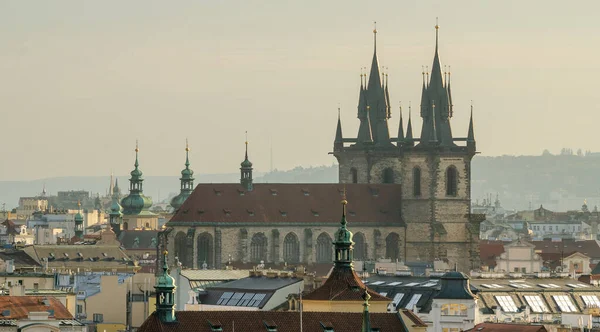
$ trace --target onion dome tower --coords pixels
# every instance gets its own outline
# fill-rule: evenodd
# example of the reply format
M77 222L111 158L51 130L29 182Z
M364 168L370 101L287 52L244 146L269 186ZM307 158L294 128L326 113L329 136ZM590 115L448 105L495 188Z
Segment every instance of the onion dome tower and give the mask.
M163 274L156 279L156 284L154 287L156 291L156 312L160 321L164 323L171 323L176 322L175 312L174 295L176 287L174 278L168 274L168 268L167 259L168 251L163 251Z
M175 211L179 209L191 194L194 188L194 176L193 178L194 170L190 169L189 154L190 149L186 139L186 155L185 168L181 172L181 179L180 177L181 185L180 194L174 197L171 201L171 205Z
M118 195L115 191L112 198L112 202L109 215L110 225L114 233L119 236L121 231L122 217L122 208L118 200Z
M78 202L78 212L75 216L74 218L75 228L75 236L80 239L83 239L83 225L84 219L82 214L81 213L81 204L79 200Z
M147 211L152 205L152 199L143 195L143 172L139 168L138 155L139 149L136 142L136 150L135 148L136 157L134 165L135 167L131 173L129 195L121 200L121 205L123 208L123 215L134 215L139 214L143 211Z

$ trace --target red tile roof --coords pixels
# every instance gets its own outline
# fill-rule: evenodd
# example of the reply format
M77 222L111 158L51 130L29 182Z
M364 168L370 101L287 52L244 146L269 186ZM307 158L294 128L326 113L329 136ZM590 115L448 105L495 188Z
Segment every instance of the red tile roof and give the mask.
M182 331L211 332L211 324L221 325L223 331L230 331L237 330L247 332L267 332L266 323L276 325L278 332L298 332L300 328L300 314L296 312L254 311L180 311L176 313L177 323L163 324L159 320L155 312L143 323L137 332L178 332ZM335 331L355 331L362 326L362 313L322 312L302 312L302 332L323 332L323 325L331 325ZM379 328L381 332L402 332L406 331L399 315L394 313L370 313L371 327Z
M303 297L305 300L342 301L363 301L362 297L365 287L371 297L370 301L382 301L391 302L392 300L378 293L367 288L357 275L354 270L347 268L334 268L329 276L323 285L312 292Z
M565 239L555 242L549 239L546 239L542 241L531 241L529 242L535 245L535 250L541 250L543 256L548 254L563 255L566 257L576 252L584 254L588 256L593 260L600 259L600 243L595 240L576 241L572 239Z
M339 210L330 208L338 205L343 194L344 185L336 184L255 184L253 191L247 191L239 184L199 184L183 205L171 219L168 225L176 223L201 222L269 222L338 223L340 218ZM399 223L400 218L400 210L401 194L400 185L386 184L346 184L349 219L360 222Z
M413 326L420 327L427 327L427 326L420 317L419 317L411 310L406 309L402 309L402 311L403 315L407 316L407 317L413 324Z
M496 257L499 257L504 251L504 241L498 241L480 240L480 259L483 266L487 266L493 269L496 265Z
M8 310L11 314L7 316L0 316L3 319L22 319L27 318L29 312L45 312L50 310L54 310L54 315L49 317L53 317L56 319L73 319L73 316L69 313L67 309L60 301L53 297L37 296L0 296L0 314ZM47 305L43 302L46 300Z
M543 325L536 325L514 324L490 323L481 323L476 325L471 329L464 331L471 331L476 332L480 331L485 332L545 332L547 331Z

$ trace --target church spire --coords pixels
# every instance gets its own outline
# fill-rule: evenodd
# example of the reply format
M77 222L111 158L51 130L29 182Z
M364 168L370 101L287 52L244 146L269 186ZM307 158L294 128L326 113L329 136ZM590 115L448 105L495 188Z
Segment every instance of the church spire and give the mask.
M241 165L240 172L241 170L241 178L240 180L241 184L246 190L251 191L253 188L252 172L253 170L252 163L249 161L248 156L248 145L247 132L246 130L245 153L245 158Z
M336 135L334 141L334 150L339 151L343 150L343 139L341 121L341 114L340 107L338 107L338 118L336 131Z
M343 198L341 202L342 208L342 216L340 224L340 227L337 232L334 244L335 246L335 268L352 268L353 264L353 248L354 242L352 242L353 234L347 229L346 210L346 206L347 204L345 188L344 189L344 194Z
M186 149L185 147L186 155L185 168L181 171L180 186L180 194L176 196L172 199L170 204L175 210L179 209L191 194L194 188L194 178L193 176L194 172L190 169L189 154L190 149L187 138L186 141Z
M412 122L411 115L412 113L411 104L409 101L409 119L408 119L406 135L405 141L405 145L410 146L414 146L413 136L412 127Z
M163 273L156 280L156 285L154 286L156 293L156 313L159 319L163 323L171 323L176 322L175 310L174 295L176 287L174 278L169 275L167 260L168 251L164 251L163 254L163 267L162 265Z
M476 144L474 136L473 112L473 105L471 100L470 120L469 123L467 141L467 148L473 152L477 151L476 150Z
M388 115L389 111L385 91L383 84L384 83L383 78L380 72L377 53L377 34L376 23L373 31L374 37L374 49L372 62L366 92L366 104L370 106L369 116L372 138L373 141L378 144L389 144L390 142L389 130L387 124Z
M152 205L152 200L150 197L146 197L143 193L143 173L139 167L138 157L139 151L139 146L137 140L136 141L134 170L130 172L131 177L130 180L129 195L122 199L121 204L123 208L123 214L128 215L136 215L143 211L147 211Z
M403 143L404 145L404 133L403 124L402 107L400 103L399 110L399 126L397 140L397 146L400 147Z

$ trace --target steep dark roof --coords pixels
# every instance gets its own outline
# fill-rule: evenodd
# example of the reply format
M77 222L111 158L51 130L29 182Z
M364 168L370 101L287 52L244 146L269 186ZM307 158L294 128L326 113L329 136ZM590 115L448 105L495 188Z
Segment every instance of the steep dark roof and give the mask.
M156 241L158 230L123 230L120 234L118 239L125 249L156 249L156 242L153 242L153 238ZM136 237L139 241L136 248Z
M211 325L220 326L223 331L233 331L234 327L238 330L248 332L263 332L267 331L265 324L276 325L278 332L296 332L300 330L300 316L298 312L254 311L180 311L176 313L177 323L165 324L160 322L156 313L151 314L138 330L140 332L177 332L181 331L212 332ZM304 312L302 316L302 331L307 332L323 332L323 324L328 324L333 327L335 331L356 331L362 324L362 313L322 312ZM390 313L370 313L370 320L372 328L379 328L381 332L402 332L406 331L399 315Z
M535 245L535 250L541 250L540 255L545 259L546 259L545 255L563 255L566 257L576 252L584 254L588 256L593 260L600 259L600 243L595 240L576 241L572 239L564 239L561 241L553 241L550 239L545 239L542 241L529 241Z
M248 191L239 184L200 184L168 223L168 226L183 223L197 222L202 223L262 222L273 223L288 222L303 223L339 223L339 211L330 207L338 205L343 193L344 186L339 184L254 184L253 191ZM346 184L348 207L348 213L354 222L387 223L398 223L400 219L401 185L382 184L378 185L370 184Z
M345 268L334 268L332 272L323 285L312 292L303 297L306 300L318 300L341 301L363 301L362 296L366 287L364 284L356 274L354 270ZM380 301L391 302L392 300L370 289L366 289L371 297L370 301Z
M34 259L22 250L8 250L6 251L0 251L0 259L3 261L14 260L14 265L16 269L23 268L27 268L40 267L41 265Z
M437 299L473 299L477 297L471 292L469 284L469 278L464 273L460 272L452 271L454 272L448 272L443 275L441 279L441 289L439 293L434 297Z

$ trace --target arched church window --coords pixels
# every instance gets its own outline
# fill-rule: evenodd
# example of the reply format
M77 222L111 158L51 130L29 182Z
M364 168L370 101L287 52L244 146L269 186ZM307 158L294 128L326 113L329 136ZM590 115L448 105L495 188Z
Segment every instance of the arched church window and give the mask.
M449 196L456 196L457 194L457 171L455 167L453 166L449 166L446 171L446 195Z
M394 173L392 169L390 168L386 168L383 172L382 179L384 184L393 184L394 182Z
M317 263L321 263L332 262L333 258L333 245L331 237L326 233L322 232L317 238L316 251L316 259Z
M207 232L204 232L198 236L197 241L197 267L201 268L205 261L209 268L210 267L214 267L213 258L213 239L212 235Z
M251 249L250 258L252 262L257 263L261 261L267 261L268 240L264 233L257 233L252 237L251 244Z
M358 183L358 176L357 172L358 173L356 168L351 168L350 173L351 171L351 179L352 183Z
M298 263L300 260L300 247L298 237L293 233L289 233L284 237L283 250L283 257L285 262L292 263Z
M397 233L391 232L386 238L386 258L388 258L392 260L393 261L400 259L399 240L399 236Z
M416 196L420 196L421 194L421 169L418 167L414 167L413 170L413 195Z
M188 254L187 237L186 233L181 231L176 234L174 243L175 245L175 255L181 263L183 267L192 268L191 263L192 263L192 259Z
M367 248L364 234L359 232L360 233L356 233L353 237L354 245L354 258L357 260L362 261L366 259L367 259Z

